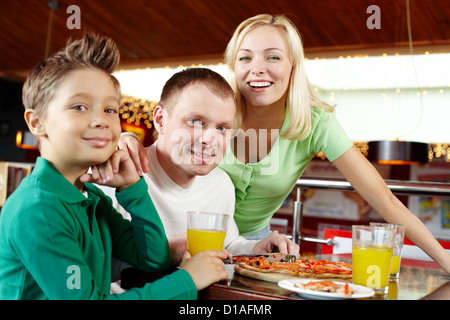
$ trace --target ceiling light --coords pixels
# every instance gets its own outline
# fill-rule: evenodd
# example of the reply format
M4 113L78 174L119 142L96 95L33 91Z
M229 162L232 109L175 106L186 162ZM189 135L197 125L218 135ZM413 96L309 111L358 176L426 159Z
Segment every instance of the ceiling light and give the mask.
M428 155L429 149L429 145L425 143L394 140L389 141L385 140L383 141L372 141L368 143L368 160L377 162L381 164L401 165L405 165L425 163L429 161Z

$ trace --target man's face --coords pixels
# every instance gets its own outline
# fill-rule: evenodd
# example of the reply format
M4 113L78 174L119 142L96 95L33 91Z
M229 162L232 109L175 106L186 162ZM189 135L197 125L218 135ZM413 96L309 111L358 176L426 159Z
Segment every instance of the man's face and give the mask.
M185 88L169 112L165 111L164 106L155 112L155 118L162 114L161 126L157 126L159 133L158 150L171 157L171 163L161 163L167 174L176 182L188 181L198 175L206 175L220 163L225 153L230 139L236 110L236 106L232 96L224 100L214 94L204 84L193 84Z

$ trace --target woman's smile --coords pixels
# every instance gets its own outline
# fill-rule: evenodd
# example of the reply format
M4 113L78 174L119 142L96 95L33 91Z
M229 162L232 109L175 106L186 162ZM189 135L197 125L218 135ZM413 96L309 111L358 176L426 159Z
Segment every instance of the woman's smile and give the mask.
M271 26L259 26L249 32L244 38L238 51L236 59L235 70L236 77L240 91L245 98L247 106L268 106L278 102L284 107L284 99L289 83L292 67L286 35L284 31Z

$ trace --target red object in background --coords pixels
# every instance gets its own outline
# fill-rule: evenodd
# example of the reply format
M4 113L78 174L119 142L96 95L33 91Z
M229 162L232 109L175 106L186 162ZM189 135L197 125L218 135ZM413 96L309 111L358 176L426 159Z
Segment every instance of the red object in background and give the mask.
M352 231L348 230L326 229L324 229L323 236L324 239L332 239L335 237L352 238ZM323 244L321 254L333 254L333 247ZM450 250L450 241L438 240L444 249ZM434 262L425 260L417 259L424 262L421 263L424 265L431 265L435 264ZM415 246L409 239L405 238L404 241L404 245ZM406 258L404 263L403 259L402 262L403 265L408 265Z
M130 124L125 121L122 120L121 125L122 131L125 132L132 132L136 134L139 138L142 144L146 147L150 146L155 140L153 136L154 129L153 128L149 129L145 126L137 126L133 124Z

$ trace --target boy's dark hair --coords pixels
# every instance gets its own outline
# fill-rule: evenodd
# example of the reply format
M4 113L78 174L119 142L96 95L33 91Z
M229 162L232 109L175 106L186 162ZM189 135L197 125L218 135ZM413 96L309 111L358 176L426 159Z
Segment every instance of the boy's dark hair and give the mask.
M228 82L219 74L211 69L198 67L191 68L188 68L174 74L166 83L163 88L159 105L164 107L165 110L170 113L171 109L177 102L179 96L187 86L200 83L205 85L212 93L224 100L230 97L236 102L235 94Z
M22 94L22 98L25 109L35 109L41 115L45 114L47 105L54 96L59 84L61 83L65 75L75 70L88 69L99 69L110 75L112 81L116 88L119 98L120 96L120 85L117 79L110 74L116 69L120 60L120 53L114 41L110 38L91 34L85 34L83 38L78 40L73 41L69 40L66 47L55 53L35 66L30 72L24 84Z

